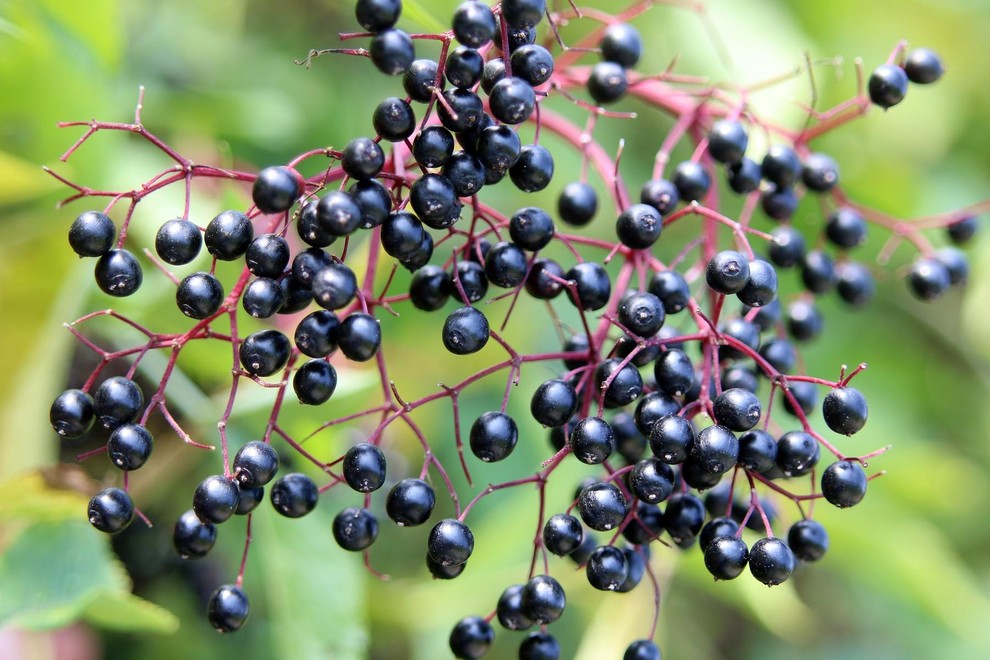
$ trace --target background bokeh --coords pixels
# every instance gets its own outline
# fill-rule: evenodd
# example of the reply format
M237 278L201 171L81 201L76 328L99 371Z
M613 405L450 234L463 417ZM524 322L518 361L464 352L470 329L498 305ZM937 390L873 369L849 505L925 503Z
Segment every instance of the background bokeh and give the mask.
M187 448L159 425L155 457L134 479L134 498L157 524L149 530L138 524L111 544L82 520L87 493L114 476L99 458L80 469L71 460L86 443L62 447L48 425L47 409L58 391L81 383L92 363L61 324L112 303L92 284L91 263L75 259L65 241L66 228L87 203L54 208L67 190L41 171L42 164L95 188L129 188L169 164L134 135L99 134L65 164L57 159L82 131L56 128L58 120L131 120L139 86L146 86L144 124L194 161L250 169L282 162L309 148L338 146L371 130L370 111L383 96L402 93L398 80L384 78L364 58L320 57L309 71L291 62L356 27L350 0L86 0L4 0L0 5L0 334L4 372L0 386L0 658L431 658L445 657L447 632L460 616L490 612L504 586L525 580L536 513L535 493L519 488L485 500L471 516L479 547L463 577L451 582L432 582L422 565L426 530L384 529L372 556L392 580L379 581L333 543L328 524L335 512L358 501L334 490L310 517L295 522L258 514L245 585L252 600L251 622L237 635L220 637L206 623L201 611L212 588L233 579L241 551L243 519L224 525L215 553L195 564L179 562L170 548L171 521L187 507L195 483L219 469L219 457ZM879 292L868 310L855 312L826 298L827 335L803 350L808 373L834 378L841 364L870 363L856 383L871 401L870 423L840 447L855 454L891 443L894 449L870 465L887 472L853 510L816 509L833 538L829 556L770 591L747 576L731 583L712 583L695 548L680 552L657 546L653 564L664 586L658 639L668 658L973 658L990 656L990 524L990 413L990 241L983 235L969 249L973 271L969 287L928 305L912 300L900 278L912 254L902 247L878 274ZM660 71L679 55L678 71L747 84L781 75L805 62L842 56L842 61L814 68L819 109L854 94L856 57L870 70L902 39L941 52L948 74L932 88L912 88L902 106L869 115L815 143L840 162L847 191L857 201L908 219L971 204L988 197L990 174L990 60L982 56L990 30L990 2L932 0L800 2L710 0L704 20L693 10L661 5L636 20L647 46L641 69ZM648 632L652 606L648 583L626 596L594 592L566 561L551 566L568 591L568 613L553 628L568 658L618 658L627 642ZM169 401L202 441L213 443L229 380L229 346L200 346L183 359ZM631 182L644 180L670 119L629 101L639 119L603 121L595 135L610 152L627 136L622 173ZM396 380L404 393L429 392L437 379L414 362L439 321L432 315L385 319ZM141 294L113 305L161 331L186 327L171 301L172 285L149 267ZM522 421L524 444L504 466L473 466L477 485L522 476L550 454L542 429ZM798 127L812 88L803 74L756 96L760 111ZM231 430L235 444L257 436L271 407L270 392L245 387ZM131 240L146 247L160 223L181 211L181 194L164 193L140 204ZM501 186L488 198L505 211L533 202L551 207L556 192L577 174L576 158L559 158L556 182L533 199ZM204 224L221 208L246 205L245 190L221 185L198 188L191 214ZM399 24L413 31L445 25L455 0L420 0ZM442 404L417 418L449 465L454 465L449 409ZM333 405L358 408L375 395L373 376L345 369ZM526 350L554 349L558 340L548 319L510 333ZM504 381L483 383L461 403L465 421L498 402ZM528 394L551 370L539 366L525 374L508 410L526 419ZM390 455L390 470L418 472L418 448L400 435ZM355 427L316 439L313 448L337 455L363 431ZM571 469L548 492L549 508L562 507L583 470ZM91 330L109 346L136 341L117 325L96 323ZM490 658L513 658L521 634L500 631ZM314 428L321 414L292 411L285 422L295 433ZM871 263L886 238L876 231L860 254ZM797 221L812 227L819 209L803 203ZM139 374L147 388L162 363L149 360ZM661 241L664 255L676 254L680 232ZM579 120L580 112L557 98L555 108ZM483 364L480 357L452 367L467 373ZM795 514L781 503L782 521Z

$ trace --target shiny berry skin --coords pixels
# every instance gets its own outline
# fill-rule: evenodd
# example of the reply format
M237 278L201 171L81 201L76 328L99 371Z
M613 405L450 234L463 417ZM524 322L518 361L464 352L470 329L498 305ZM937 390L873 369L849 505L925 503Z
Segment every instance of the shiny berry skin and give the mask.
M807 189L818 193L830 191L839 181L839 169L834 159L824 153L812 153L805 160L802 166L801 179Z
M264 487L257 487L249 489L241 489L237 508L234 515L245 515L254 511L264 498Z
M868 481L864 470L860 464L852 461L843 460L834 462L826 468L821 477L821 491L826 500L835 506L841 508L846 508L856 505L862 500L866 493Z
M123 424L115 428L111 434L107 444L107 453L110 460L119 469L127 471L139 469L147 460L153 451L153 438L151 433L143 426L136 424Z
M499 598L496 608L496 613L500 624L506 629L521 631L532 627L533 623L522 611L522 596L524 585L516 584L506 588Z
M330 399L337 385L337 375L333 366L324 359L312 359L300 366L293 376L293 390L299 402L305 405L321 405Z
M276 278L282 275L289 263L290 251L288 243L282 236L275 234L265 234L255 238L248 247L245 256L245 262L251 272L258 277Z
M219 214L208 224L204 234L204 242L210 255L221 261L230 261L240 258L245 254L253 239L254 235L253 227L247 216L239 211L228 210Z
M675 493L668 498L665 514L665 526L672 539L681 547L691 543L701 530L705 519L705 508L703 502L697 497L689 493Z
M933 256L948 272L950 285L958 285L965 284L969 276L969 263L967 258L963 252L956 248L951 246L947 246L936 250Z
M199 255L203 242L202 233L196 225L187 219L176 218L163 223L156 234L155 247L157 255L166 263L173 265L182 265L190 263Z
M404 100L397 97L388 97L379 103L373 113L372 122L375 130L383 139L393 142L399 142L411 136L416 127L416 119L412 107Z
M739 524L731 518L725 517L718 517L712 519L704 525L698 536L699 543L699 547L704 554L712 542L721 537L730 537L735 536L739 529ZM719 511L724 513L725 506L720 506Z
M661 214L665 215L673 211L676 207L681 198L681 196L677 186L669 180L663 179L653 179L646 182L641 189L640 197L640 201L645 204L649 204L658 210Z
M314 300L321 307L328 310L336 310L347 306L356 296L358 287L356 276L350 268L341 262L331 262L317 271L312 277L310 285ZM383 227L382 236L387 233Z
M479 48L487 44L496 36L497 26L494 16L489 6L482 2L475 0L470 0L458 6L453 15L452 24L454 35L458 42L472 48Z
M474 548L474 537L469 527L464 523L452 518L439 521L431 530L428 540L428 553L433 560L444 566L462 564L470 558Z
M225 296L222 285L214 275L204 272L198 272L187 276L180 282L176 290L176 303L180 311L190 318L202 320L214 315L219 309Z
M439 102L436 106L437 115L444 127L455 133L465 132L474 128L480 124L484 115L483 103L478 95L470 91L456 88L444 91L442 95L446 105ZM449 110L453 110L453 115Z
M270 376L282 369L288 360L291 348L288 338L278 330L269 329L256 332L246 337L242 342L238 350L241 365L249 374L261 377Z
M439 174L427 173L422 176L410 187L409 200L414 212L424 224L435 229L442 229L448 227L458 219L460 207L455 194L454 187L447 177Z
M269 497L274 509L283 516L291 518L297 518L307 515L317 506L319 493L315 482L308 476L301 473L290 473L279 478L271 485Z
M867 238L867 222L858 212L848 208L840 208L830 214L826 223L825 232L828 240L838 247L846 249L851 249L865 242Z
M778 538L770 537L760 539L754 543L749 552L749 563L750 571L757 580L769 586L781 584L789 578L795 567L795 556L784 541Z
M410 283L410 299L413 305L418 309L426 311L435 311L443 307L449 297L453 284L450 274L441 267L434 265L426 265L415 272Z
M678 414L682 404L671 396L659 391L655 391L647 394L640 399L635 408L634 419L638 431L645 436L650 434L654 425L665 416Z
M652 206L640 203L629 206L619 216L616 223L616 234L621 242L628 247L635 249L643 249L652 246L660 236L662 229L662 218L657 210Z
M790 477L801 476L811 471L819 461L820 451L818 443L812 435L802 431L791 431L784 434L778 439L776 463L785 476Z
M798 416L796 410L799 408L806 416L812 413L817 404L817 386L813 383L802 381L793 381L788 384L787 392L790 396L785 396L783 402L786 411L792 415ZM791 403L791 395L797 401L797 408Z
M428 168L442 167L452 155L455 144L453 135L445 127L433 125L425 128L418 134L413 143L413 154L419 164Z
M133 381L125 377L118 376L109 378L98 387L93 397L93 404L95 414L105 428L112 429L135 420L143 408L144 402L143 394L139 386Z
M116 533L124 529L132 522L134 515L134 507L132 499L127 492L119 488L107 488L98 492L90 501L88 507L88 520L95 528L102 532L111 534Z
M680 198L686 202L695 201L701 201L709 190L711 183L708 173L701 164L693 161L683 161L676 166L671 180L676 187Z
M412 40L408 34L402 30L395 28L390 28L379 32L370 41L369 48L371 60L378 70L387 75L394 76L404 73L413 63L415 56L415 48Z
M650 640L636 640L627 647L622 660L661 660L661 653L659 648L655 643Z
M510 178L516 187L524 192L536 192L544 189L551 181L554 170L554 163L552 155L544 146L540 145L529 144L522 147L519 160L509 170Z
M876 105L882 108L887 109L901 102L907 93L908 77L904 70L893 64L884 64L874 69L868 80L868 91L871 101Z
M510 237L515 244L524 249L535 252L546 246L553 238L555 231L553 220L546 211L537 207L525 207L515 212L510 219L509 227Z
M481 617L474 616L461 619L453 629L449 638L449 647L455 658L467 660L474 660L485 655L494 642L494 631L491 625Z
M580 182L571 182L566 185L559 195L557 206L558 214L565 223L575 226L584 226L592 220L597 212L598 206L598 198L597 193L593 187L586 183Z
M143 279L142 269L136 257L129 251L125 249L114 249L107 252L99 258L94 269L94 276L98 286L104 293L116 297L124 297L132 295L141 286Z
M565 279L574 281L578 300L585 311L595 311L605 306L611 295L611 283L608 273L602 265L595 262L586 261L577 264L566 272ZM568 296L574 303L574 296L568 287Z
M456 278L452 278L451 292L458 301L465 302L464 297L470 302L476 302L482 299L488 291L488 281L482 265L473 261L459 261L455 270ZM486 241L486 254L490 247ZM460 289L463 289L464 296L461 295ZM472 250L471 257L476 256Z
M222 475L212 475L201 482L194 492L193 499L193 509L200 520L218 524L224 522L234 514L239 502L239 483Z
M690 389L695 379L695 371L691 360L681 349L670 349L661 354L654 364L654 372L658 388L665 393L672 396L680 396Z
M402 5L401 0L357 0L355 7L355 13L358 23L368 31L377 32L390 28L397 22L401 13Z
M370 443L359 443L347 449L342 464L342 469L344 477L350 487L357 492L368 493L379 489L385 481L386 473L386 459L380 448Z
M788 545L797 559L810 562L820 560L827 552L829 545L829 538L826 530L820 523L814 520L806 519L794 523L788 531Z
M574 414L577 410L579 402L574 387L562 380L552 379L541 384L534 393L531 402L531 413L535 420L546 427L556 427L564 425Z
M350 360L362 362L367 361L374 357L380 347L382 338L379 322L371 315L359 312L351 314L342 321L337 338L338 346L343 354Z
M542 46L535 44L528 44L520 47L511 54L510 65L514 75L524 80L534 88L549 80L554 70L554 60L550 52Z
M808 341L817 337L821 332L824 326L824 319L812 301L799 299L791 303L787 310L787 326L790 336L797 341Z
M474 155L464 151L460 151L453 154L442 169L442 174L448 178L454 188L455 194L459 197L470 197L477 193L483 186L485 182L485 168Z
M367 509L356 507L349 507L336 514L332 524L332 532L335 540L340 547L348 551L357 552L365 550L373 544L377 537L379 530L377 520L373 513Z
M781 188L791 188L801 174L802 168L799 158L793 148L786 145L776 144L769 148L762 161L761 170L763 178Z
M375 177L381 170L384 164L384 152L377 142L367 137L359 137L350 141L343 150L341 158L341 164L346 174L355 180L366 180Z
M609 423L599 417L588 417L578 422L570 435L570 441L574 455L578 460L586 464L601 464L609 457L614 450L615 446L614 434Z
M474 421L470 430L469 439L470 447L475 456L486 462L496 462L504 459L511 454L518 441L518 429L514 420L506 413L491 411L483 414Z
M611 380L604 392L604 401L607 406L616 407L627 405L639 398L643 390L643 382L642 377L635 365L630 362L620 367L622 360L615 358L601 362L594 375L596 388L600 391L607 381Z
M737 292L737 296L742 303L751 307L766 307L776 300L778 283L776 271L771 264L760 259L754 259L748 263L749 273L745 284L741 290Z
M287 211L299 197L302 191L301 179L298 173L286 166L271 166L263 169L259 172L252 189L252 199L257 208L265 214L272 214Z
M944 72L941 58L934 52L926 48L916 48L907 53L904 63L904 71L911 82L918 84L931 84L940 79Z
M861 263L853 261L843 261L835 265L835 272L837 279L836 289L841 299L854 307L860 307L868 303L873 297L876 291L876 286L873 276L868 268Z
M501 5L502 15L509 27L516 28L530 28L535 26L541 21L546 10L546 4L545 0L503 0Z
M560 618L566 606L566 598L564 590L555 579L547 575L537 575L532 578L524 585L521 596L522 611L525 616L538 625L544 625L552 623Z
M689 457L707 472L713 474L723 474L732 468L737 462L739 450L738 439L730 429L724 426L717 424L701 430L697 435L689 453ZM751 413L744 413L741 417L748 421L751 417ZM756 398L752 394L743 390L738 391Z
M732 536L723 536L713 540L704 552L704 559L706 567L716 580L730 580L739 576L745 568L748 561L748 549L743 539Z
M611 483L595 482L582 489L577 499L577 507L582 520L588 527L597 531L607 531L617 528L624 518L626 513L626 505L625 500L619 488Z
M513 288L522 284L526 276L527 264L526 256L522 248L514 243L503 241L491 247L485 258L485 273L488 280L496 286L503 288Z
M648 292L635 292L624 297L618 308L618 320L629 331L643 338L653 337L663 325L666 317L664 306L657 296Z
M278 283L282 291L282 301L281 305L278 309L278 314L292 314L304 310L312 301L312 294L308 287L304 285L293 276L282 278Z
M660 299L667 314L675 314L685 309L690 301L690 290L682 274L675 270L667 270L655 273L650 282L648 290Z
M426 565L433 578L437 580L448 580L455 579L463 573L467 566L467 562L460 564L448 566L444 566L438 563L431 557L427 554L425 560Z
M406 478L396 483L389 492L386 501L386 511L389 517L399 526L414 526L419 525L427 521L432 513L436 500L433 488L422 479Z
M320 310L311 313L298 322L294 335L294 340L297 347L302 354L313 358L325 357L337 349L337 339L340 326L339 318L333 312L326 310Z
M71 224L68 234L68 241L74 252L81 257L100 257L106 254L112 249L116 231L113 221L105 213L94 211L86 211L79 215Z
M574 516L563 513L554 515L545 522L542 534L543 544L549 552L559 556L566 556L578 549L581 545L584 535L583 529L579 520Z
M745 153L748 143L748 135L741 123L735 120L724 119L715 122L708 136L708 151L712 158L727 165L732 165L741 161Z
M809 291L816 294L826 293L836 286L838 279L833 261L823 250L812 250L805 255L801 268L801 277L804 287Z
M667 499L673 491L675 477L671 468L665 463L654 457L643 459L635 464L629 476L629 486L635 496L642 501L652 503L658 503Z
M740 195L750 193L755 191L759 188L762 177L762 170L761 165L747 157L743 157L741 161L726 168L726 175L727 181L731 190Z
M826 423L832 431L845 435L851 435L861 430L867 421L868 411L866 399L857 389L846 386L831 390L823 401L822 412Z
M949 270L935 257L922 257L913 262L908 273L907 280L910 290L918 299L926 301L937 299L948 290L951 283Z
M642 52L642 39L637 29L626 23L613 23L607 27L603 35L600 45L603 59L610 62L614 62L626 68L632 68L637 64Z
M435 85L439 66L437 61L429 59L415 59L403 73L403 87L407 95L414 101L422 103L429 103L433 98L433 89ZM439 84L441 91L445 85L445 80L441 77Z
M771 231L772 240L768 247L768 256L773 264L782 268L788 268L798 265L803 261L806 250L805 240L801 232L790 225L780 225Z
M772 219L780 221L786 221L792 217L798 205L798 200L793 188L783 188L772 185L761 193L760 199L761 207L765 214Z
M519 656L520 660L559 660L561 651L559 643L553 635L543 632L535 631L528 634L519 645Z
M749 278L749 261L743 254L733 250L725 250L716 254L709 262L706 268L706 281L709 287L718 293L727 295L740 292L747 285Z
M239 449L235 455L232 465L234 477L243 489L250 489L265 485L271 481L279 467L279 458L277 452L267 443L260 441L250 441Z
M478 308L466 306L457 309L450 313L444 323L441 336L444 347L450 352L456 355L466 355L480 351L488 342L490 330L487 318Z
M594 588L604 591L616 591L627 578L629 567L624 554L621 550L613 546L599 546L593 551L586 564L586 575L589 582Z
M234 632L241 628L249 616L250 607L248 597L241 588L235 585L224 585L215 590L209 599L207 611L207 618L213 628L222 633Z
M759 473L764 473L774 468L777 454L777 444L773 437L765 431L760 429L754 429L742 434L739 438L739 454L737 462L743 468Z
M173 545L182 559L197 559L206 556L216 543L216 526L208 522L204 523L199 519L194 511L190 509L180 516L173 529Z
M689 448L695 443L695 434L691 421L676 415L664 416L654 424L649 437L650 446L654 454L664 462L670 464L680 464L688 457Z
M605 61L596 63L592 68L587 81L588 92L593 100L600 105L611 103L621 98L626 92L628 88L628 81L625 68L615 62Z
M96 417L93 398L87 393L79 389L68 389L59 394L51 405L49 419L54 430L61 438L72 439L81 437L92 427Z
M731 430L741 432L750 430L759 422L762 412L759 398L753 393L744 389L735 388L723 390L713 402L714 415L717 423L727 427Z

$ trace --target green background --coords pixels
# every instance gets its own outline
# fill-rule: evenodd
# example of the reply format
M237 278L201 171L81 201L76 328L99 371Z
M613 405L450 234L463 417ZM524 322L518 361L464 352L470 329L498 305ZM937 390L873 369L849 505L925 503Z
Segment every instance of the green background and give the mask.
M215 553L192 566L179 563L169 548L170 522L187 507L194 484L219 468L219 458L186 447L159 427L155 459L133 479L135 500L158 524L149 530L136 523L112 548L128 563L129 577L107 541L82 520L87 493L116 477L96 458L82 470L69 466L77 448L60 446L47 421L47 408L60 389L81 383L88 362L61 324L112 302L92 285L91 263L75 259L65 242L66 228L87 203L54 208L67 191L40 170L43 164L91 187L128 187L169 165L143 141L128 135L98 135L65 164L57 160L82 131L56 128L58 120L131 120L139 86L146 86L144 124L194 161L248 169L286 161L305 149L341 145L370 131L370 111L382 96L401 93L399 81L379 75L367 60L325 56L310 71L291 63L312 48L337 45L336 33L356 29L350 2L342 0L172 0L0 0L0 333L5 377L0 384L0 646L23 658L77 657L404 658L444 658L448 630L461 615L489 613L503 587L526 578L536 496L524 488L496 495L471 513L479 547L463 577L451 582L431 582L422 566L425 530L384 529L372 557L394 579L381 583L333 543L328 524L334 512L358 501L334 490L311 517L295 522L258 514L245 582L252 601L251 621L238 635L218 637L203 620L203 602L215 586L233 580L241 550L242 519L224 525ZM912 254L902 247L880 277L878 295L865 313L823 300L828 333L802 353L809 373L834 379L840 364L870 363L855 383L869 398L872 415L865 431L839 445L851 454L890 444L893 450L870 465L887 471L855 510L816 509L833 540L828 557L772 591L748 578L714 585L696 550L654 549L654 566L664 586L658 639L668 658L913 658L990 656L988 439L990 380L990 242L982 235L969 249L973 271L967 291L924 306L910 298L900 277ZM660 5L636 21L647 46L641 70L660 71L679 55L678 71L749 84L787 72L805 60L843 56L843 63L815 68L820 109L853 94L855 57L868 69L883 61L900 38L943 55L948 75L932 88L912 88L902 106L869 115L814 144L840 161L846 190L859 202L907 219L972 204L986 197L990 178L990 60L982 56L990 30L990 3L963 1L788 2L712 0L704 22L693 10ZM595 593L567 562L550 566L569 594L567 615L552 627L568 658L618 658L627 641L647 633L652 605L648 583L626 596ZM229 351L204 348L183 359L170 401L189 428L212 443L229 381ZM628 181L643 181L670 120L630 101L616 107L640 112L633 137L625 120L603 121L596 136L610 153L627 136L622 172ZM405 393L432 389L409 359L437 329L437 316L406 316L394 348L395 377ZM148 267L141 295L112 305L163 330L187 327L170 305L171 285ZM761 113L798 127L810 95L806 75L754 97ZM521 476L549 454L542 431L523 425L525 444L504 466L472 466L480 483ZM166 192L140 205L131 239L148 246L159 223L181 212L181 195ZM266 417L271 393L244 388L231 433L237 443L252 438ZM502 187L489 199L506 211L530 202L552 206L555 192L576 174L575 159L558 158L558 176L546 193L528 198ZM191 215L205 222L221 208L246 204L242 188L218 186L197 192ZM401 27L427 30L458 3L421 0L419 15L409 1ZM354 407L375 393L366 371L352 370L333 401ZM463 402L463 421L485 410L505 383L487 382ZM549 372L531 369L509 406L523 420L527 394ZM418 419L441 440L450 436L447 409L435 409ZM390 464L418 472L416 446L400 441ZM549 494L551 511L587 471L571 470ZM491 657L513 657L521 635L500 630ZM320 415L292 412L286 422L296 432L312 429ZM886 237L876 230L858 257L872 263ZM555 349L550 328L537 335L531 348ZM816 210L803 203L798 218L811 224ZM557 99L554 107L578 119L582 115ZM663 255L677 253L673 232ZM484 364L467 360L464 374Z

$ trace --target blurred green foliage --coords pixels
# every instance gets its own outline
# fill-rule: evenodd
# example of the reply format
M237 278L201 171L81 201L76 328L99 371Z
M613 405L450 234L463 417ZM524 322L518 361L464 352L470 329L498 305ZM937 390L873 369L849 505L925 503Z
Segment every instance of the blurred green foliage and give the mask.
M214 586L234 579L242 548L242 521L225 525L215 554L189 567L171 555L170 528L200 478L218 469L218 456L186 448L159 423L155 458L134 480L135 500L157 524L149 530L137 523L113 548L131 569L128 577L104 540L82 521L86 493L113 476L97 458L81 470L30 471L71 459L79 448L60 447L47 422L47 407L61 388L79 385L91 363L61 324L112 303L92 284L91 264L75 260L65 242L65 228L86 203L55 209L68 190L40 171L41 164L95 188L131 187L169 164L135 136L100 134L64 164L57 160L83 130L55 128L58 120L131 120L139 85L146 86L144 124L194 161L244 168L280 163L309 148L340 145L370 131L370 110L385 95L400 93L398 81L380 76L363 58L323 57L309 70L291 63L314 48L334 46L337 33L356 28L349 0L172 0L3 0L0 4L0 331L5 376L0 384L0 626L49 630L79 619L101 631L91 651L109 657L326 658L435 658L445 656L448 630L461 615L489 613L504 586L524 580L536 518L536 493L520 488L484 500L471 516L479 547L463 577L448 584L429 580L422 565L426 530L384 527L372 557L393 579L380 582L334 544L328 529L333 512L355 501L334 490L312 516L296 522L257 515L245 582L253 605L250 624L236 636L218 637L203 620L203 603ZM897 269L911 257L906 247L896 252L871 309L857 313L825 300L828 332L803 354L808 372L833 377L841 364L870 363L856 385L868 396L873 414L865 431L839 445L852 454L893 444L870 468L886 470L862 505L850 511L816 508L833 539L828 558L772 591L749 579L713 584L694 548L682 553L657 546L653 562L664 589L658 640L670 658L913 658L990 656L990 527L985 522L990 499L990 417L985 403L990 392L990 242L984 236L970 250L973 273L968 291L924 306L909 299ZM981 56L990 27L990 4L958 0L787 2L710 0L705 20L693 11L660 5L636 20L647 42L642 70L661 70L679 56L678 71L749 84L793 70L805 61L842 57L843 62L814 68L819 110L853 95L855 57L869 71L902 39L940 51L949 73L932 89L913 89L904 104L886 113L877 111L815 143L839 159L852 198L896 215L912 218L973 203L987 196L990 154L990 60ZM566 561L551 566L568 591L568 613L553 629L569 658L618 658L627 640L647 634L652 604L648 583L625 597L594 592ZM170 389L170 403L199 440L212 443L229 382L229 346L191 346ZM386 336L395 337L393 376L408 399L433 390L412 359L438 321L435 317L383 319ZM504 465L473 465L475 489L453 474L462 498L489 482L526 474L549 454L543 431L522 420L522 445ZM641 115L623 156L623 173L630 182L644 179L670 120L631 102ZM155 330L186 327L170 302L171 284L150 271L140 297L112 304L136 318L155 318ZM796 127L812 97L809 77L800 74L752 99L763 114ZM231 431L234 444L256 437L270 410L270 392L244 387ZM133 232L138 244L147 245L158 225L181 210L181 191L154 196L139 207ZM449 407L442 403L416 416L446 464L455 465ZM247 202L243 188L219 185L196 189L191 215L204 222L222 208ZM499 208L545 204L577 173L577 158L559 158L556 182L536 199L499 186ZM334 404L356 408L374 394L375 380L362 370L343 368ZM424 30L457 6L455 0L408 1L404 26ZM461 401L462 427L500 398L504 380L487 379ZM564 506L584 466L572 466L551 481L547 510ZM525 421L527 393L550 372L537 367L526 371L508 410ZM361 435L358 427L316 437L307 447L327 456ZM417 471L419 446L399 433L390 469ZM611 152L627 134L627 120L600 121L595 137ZM288 431L305 435L321 417L311 411L285 417ZM520 635L499 631L492 658L513 658ZM117 325L96 323L91 328L108 344L134 342ZM528 348L554 350L558 341L548 326ZM685 229L666 236L660 249L675 254ZM152 382L163 365L150 358L138 376ZM466 375L483 363L479 356L451 366ZM805 202L797 222L814 222L819 209ZM554 108L580 121L582 112L558 99ZM862 252L876 255L886 237L875 234ZM565 39L581 33L577 23L564 29ZM796 514L782 505L782 522Z

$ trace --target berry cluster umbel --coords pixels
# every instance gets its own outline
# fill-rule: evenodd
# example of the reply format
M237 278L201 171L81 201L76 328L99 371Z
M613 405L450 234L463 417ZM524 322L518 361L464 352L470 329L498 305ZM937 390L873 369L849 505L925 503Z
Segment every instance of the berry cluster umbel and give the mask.
M240 514L250 520L266 497L277 514L296 519L313 511L327 490L346 484L358 497L333 520L332 535L342 549L368 555L380 531L376 502L398 527L432 525L424 555L427 569L435 579L454 579L466 569L477 541L467 519L476 503L500 490L530 484L538 489L538 526L528 574L492 597L493 611L461 619L452 629L449 646L457 658L480 658L494 641L494 620L510 632L534 629L518 642L520 658L558 658L562 650L548 627L565 613L566 597L550 555L569 558L584 568L592 588L623 593L648 580L657 602L646 636L629 644L625 659L660 658L654 638L660 586L650 565L674 546L700 545L705 565L717 580L735 579L745 571L767 586L786 581L798 563L818 561L828 551L828 532L811 516L817 499L845 508L860 503L867 489L866 459L884 451L847 456L810 421L818 408L830 432L849 437L867 424L867 399L849 383L864 365L831 380L799 374L798 346L820 335L825 322L815 300L833 291L853 308L868 302L876 290L871 269L853 257L871 230L887 230L918 249L906 280L918 299L931 300L968 277L965 256L954 246L935 248L921 230L944 227L950 244L965 244L985 203L911 225L857 204L842 193L838 163L809 144L877 105L886 109L902 101L909 85L938 81L943 67L932 51L896 49L851 100L813 117L797 132L761 119L744 100L700 86L686 94L666 77L637 72L644 42L629 20L653 3L636 1L622 13L549 13L543 0L466 1L455 10L448 33L411 35L399 28L401 0L357 0L355 17L366 32L340 36L368 41L368 48L311 51L305 63L329 51L367 57L378 70L401 80L402 95L385 98L370 113L374 135L355 137L341 149L319 148L255 174L193 164L136 122L66 123L88 128L63 160L99 131L135 131L177 165L128 191L97 191L52 174L83 198L110 198L106 209L82 212L69 227L69 243L78 256L95 258L95 282L110 297L138 292L145 276L127 231L139 201L167 187L215 177L251 185L252 206L222 211L201 227L184 212L161 224L147 258L174 282L176 306L194 325L182 334L157 333L111 310L77 319L69 330L102 360L83 385L61 392L50 408L54 431L69 440L102 426L110 436L99 449L122 474L122 486L103 489L89 502L89 521L102 532L121 533L139 513L130 495L129 476L149 459L154 444L147 420L158 413L185 443L201 448L168 410L165 392L181 352L194 341L227 343L234 354L232 387L218 429L224 469L202 479L173 530L175 550L190 561L209 554L223 523ZM415 417L423 406L450 403L461 466L470 480L464 447L483 464L508 459L520 441L519 423L506 411L524 365L535 363L558 372L527 395L532 418L549 430L552 452L533 474L483 488L464 507L445 467ZM390 375L389 338L378 322L380 313L444 315L426 350L459 355L503 352L507 357L417 400L404 400ZM291 405L319 406L333 399L341 363L378 369L380 403L326 420L314 433L347 423L366 436L339 456L314 456L280 424L280 414ZM655 172L641 181L636 202L618 172L618 164L592 136L597 120L633 121L631 113L602 109L632 95L678 119L658 148ZM504 335L520 296L542 301L563 338L557 353L522 353ZM226 426L243 378L276 390L269 423L230 458ZM500 209L484 201L488 188L509 185L532 194L550 185L560 156L581 158L582 176L561 186L555 205ZM242 563L235 581L215 589L207 617L219 632L237 631L250 613ZM483 378L504 373L506 394L460 433L458 397ZM131 348L104 351L79 326L105 315L142 332L147 341ZM420 473L392 474L383 451L397 425L412 431L424 451ZM565 460L592 466L564 511L546 511L545 486ZM150 351L166 351L168 363L149 398L134 375ZM825 210L814 236L790 223L804 196L816 196ZM589 20L591 31L576 48L558 49L558 22ZM665 227L694 221L697 239L683 245L664 245ZM587 108L590 122L583 130L553 111L550 101ZM316 469L286 473L279 470L285 453L296 453ZM574 153L554 154L539 139L543 131L562 137ZM454 506L454 516L436 520L437 481ZM613 239L601 239L583 230L595 220L614 223ZM179 277L169 269L196 263L205 245L210 266ZM734 195L747 200L737 218L723 213L719 201ZM803 290L781 301L781 280L790 269ZM759 156L748 146L753 131L767 132L773 143ZM231 283L216 274L219 261L244 264ZM694 155L665 169L678 143L691 143ZM439 58L416 58L417 42L439 42ZM357 272L351 256L360 241L368 255ZM105 366L129 364L124 376L102 377ZM510 302L499 324L491 318L503 298ZM318 176L299 173L313 160L323 165ZM119 230L110 215L126 204ZM559 319L569 312L576 320L576 332ZM789 514L777 511L781 499L795 505ZM772 530L790 520L784 538ZM242 335L244 323L261 328Z

